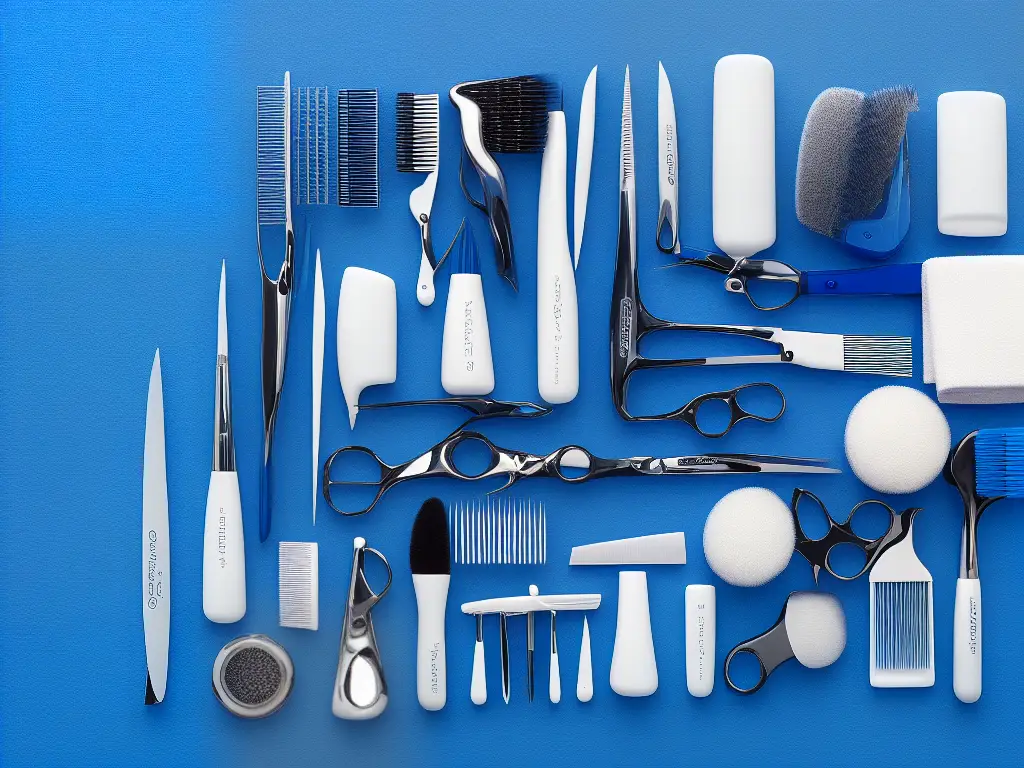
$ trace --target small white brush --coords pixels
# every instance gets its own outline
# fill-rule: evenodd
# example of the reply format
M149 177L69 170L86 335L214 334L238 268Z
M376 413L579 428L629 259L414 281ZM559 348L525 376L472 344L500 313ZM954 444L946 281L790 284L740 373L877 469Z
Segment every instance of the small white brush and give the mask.
M314 542L283 542L279 543L279 626L317 631L319 622L318 599L318 544Z
M935 684L932 576L916 555L913 544L911 521L906 537L881 555L870 572L870 684L875 687L928 687Z

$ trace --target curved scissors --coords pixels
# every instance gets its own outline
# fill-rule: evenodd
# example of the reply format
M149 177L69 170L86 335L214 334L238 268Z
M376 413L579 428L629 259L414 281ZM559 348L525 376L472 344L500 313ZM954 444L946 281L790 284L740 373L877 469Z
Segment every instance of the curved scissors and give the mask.
M363 446L348 446L337 450L325 461L322 488L325 499L333 510L347 516L363 515L373 508L387 490L406 480L434 477L444 477L470 481L505 476L504 484L490 493L495 493L508 488L522 478L540 477L555 478L570 483L580 483L591 479L618 476L746 473L836 473L840 471L826 466L828 460L743 454L709 454L668 457L637 457L610 459L597 457L579 445L566 445L546 455L540 455L498 447L481 433L459 429L421 455L398 465L389 465L370 449ZM335 460L348 453L360 453L368 456L378 465L379 477L375 480L336 479L332 472ZM490 453L490 462L486 468L476 473L463 472L456 465L453 455L457 447L467 441L481 443ZM340 486L376 487L376 493L368 505L358 510L344 510L333 500L334 489Z
M906 538L909 533L913 519L922 508L910 508L898 513L880 500L866 500L855 505L846 520L841 524L832 518L822 501L812 492L797 487L792 497L791 508L796 534L795 549L812 565L815 583L822 569L841 581L852 581L867 573L882 554L892 546ZM886 533L874 539L866 539L853 532L852 525L853 518L860 509L869 505L880 505L890 514L890 524ZM807 497L820 507L830 527L825 535L816 539L808 537L801 526L798 510L801 501ZM838 545L853 545L865 554L865 564L855 575L841 575L832 568L830 560L832 550Z

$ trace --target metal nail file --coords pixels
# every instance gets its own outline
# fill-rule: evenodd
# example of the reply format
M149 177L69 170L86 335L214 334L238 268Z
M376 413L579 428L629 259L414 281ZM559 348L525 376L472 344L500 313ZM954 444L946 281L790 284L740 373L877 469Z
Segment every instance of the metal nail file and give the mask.
M685 533L681 532L674 532L614 540L573 547L570 558L570 565L681 565L686 563Z
M659 145L659 181L660 203L656 233L658 249L666 253L680 253L681 247L679 242L678 225L678 144L674 103L670 83L663 65L659 62L658 113ZM663 234L667 228L667 239Z
M143 469L143 530L142 553L143 614L147 666L147 681L145 701L146 705L161 703L165 697L168 662L170 599L170 558L163 401L159 348L155 355L150 378L148 395Z

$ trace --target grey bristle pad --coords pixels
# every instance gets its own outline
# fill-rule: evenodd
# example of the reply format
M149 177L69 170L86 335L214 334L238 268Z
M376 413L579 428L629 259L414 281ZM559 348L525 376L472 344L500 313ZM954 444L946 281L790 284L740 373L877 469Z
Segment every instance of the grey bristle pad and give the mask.
M847 88L830 88L818 96L808 113L801 139L796 182L796 206L798 220L811 230L832 238L838 237L849 222L868 218L882 201L905 132L908 114L918 108L917 95L913 88L901 86L877 91L868 96Z
M223 677L224 687L235 700L247 706L259 706L270 700L279 690L284 676L278 661L266 650L256 647L243 647L232 655L224 664Z

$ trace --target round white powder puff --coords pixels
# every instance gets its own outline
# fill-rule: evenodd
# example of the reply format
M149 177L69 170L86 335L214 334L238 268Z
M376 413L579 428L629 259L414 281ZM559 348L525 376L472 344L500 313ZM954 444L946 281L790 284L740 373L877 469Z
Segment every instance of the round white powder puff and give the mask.
M736 489L723 497L712 509L705 524L703 541L705 557L712 570L727 583L737 586L760 586L770 581L787 567L794 550L795 532L792 516L787 504L771 490L757 487Z
M787 602L785 621L786 632L795 657L804 667L819 668L831 665L841 656L846 644L846 627L845 616L841 603L835 595L829 593L807 592L794 592Z
M901 386L884 386L865 395L851 411L845 430L845 448L848 461L855 475L866 485L877 492L891 494L909 494L920 490L936 479L942 470L951 446L951 437L949 425L939 406L926 395L918 390Z

